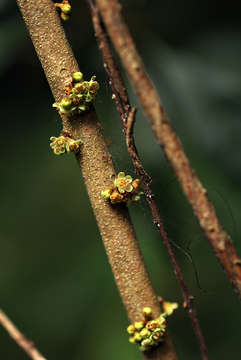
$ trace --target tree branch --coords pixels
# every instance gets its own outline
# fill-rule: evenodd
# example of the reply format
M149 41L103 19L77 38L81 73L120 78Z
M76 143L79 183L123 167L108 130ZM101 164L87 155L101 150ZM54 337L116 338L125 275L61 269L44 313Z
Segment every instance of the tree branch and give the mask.
M26 339L26 338L16 327L13 323L1 309L0 310L0 323L6 330L13 339L18 345L20 347L28 354L31 359L36 360L46 360L39 352L36 348L33 342Z
M207 360L208 356L207 348L205 342L195 311L193 301L193 296L190 294L182 273L181 269L177 261L163 224L156 204L154 199L154 195L150 187L152 180L145 170L139 158L135 144L133 134L136 112L136 108L131 108L126 90L109 45L105 30L101 21L98 9L95 5L94 1L87 0L91 10L92 19L98 44L102 54L105 68L109 78L109 83L113 92L117 110L119 113L123 128L125 133L127 148L132 160L136 173L140 177L145 195L153 217L153 220L161 236L169 254L174 270L176 276L183 295L185 306L190 317L200 348L202 359Z
M74 119L62 115L63 129L76 139L80 138L84 141L80 153L76 154L76 158L81 170L106 251L110 262L117 286L131 322L140 319L143 306L150 306L153 310L153 316L157 317L160 313L160 306L149 279L138 245L133 227L130 220L127 208L123 206L112 206L100 196L101 191L112 185L112 177L115 173L110 155L106 146L100 125L97 119L94 109ZM67 41L52 0L16 0L19 6L29 31L37 53L56 101L60 101L64 96L64 88L70 81L73 72L79 71L78 66ZM170 338L167 334L165 343L153 352L144 354L145 359L166 360L177 360L177 358Z
M222 227L218 219L214 208L207 196L207 192L191 167L180 141L172 128L161 104L157 92L145 71L143 64L127 27L125 24L121 14L121 7L118 0L96 0L96 2L110 37L134 88L152 128L158 142L161 146L175 173L188 200L192 207L198 219L199 223L216 255L239 297L241 298L241 260L238 256L229 236Z

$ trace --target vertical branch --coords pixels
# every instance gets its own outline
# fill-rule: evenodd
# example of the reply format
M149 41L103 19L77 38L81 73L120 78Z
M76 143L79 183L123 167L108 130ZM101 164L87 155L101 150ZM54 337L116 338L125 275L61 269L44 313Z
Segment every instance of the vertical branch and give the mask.
M131 322L140 319L143 306L149 306L153 309L153 317L158 317L160 313L160 306L151 284L139 249L134 230L126 206L112 206L100 196L101 191L112 185L112 177L115 173L111 157L106 146L100 125L93 107L92 110L74 118L61 116L64 130L68 132L75 139L81 138L83 142L81 153L76 154L76 158L82 173L91 203L114 276L117 286ZM29 31L37 53L56 101L60 101L64 94L64 86L69 83L73 72L79 71L78 66L66 38L52 0L17 0L20 9ZM151 353L144 353L144 359L163 360L177 360L175 352L170 338L167 333L165 342Z
M40 353L36 348L33 342L26 339L26 338L16 327L13 323L1 309L0 310L0 323L6 330L13 339L17 344L20 347L28 354L31 359L36 360L47 360Z
M241 299L241 260L238 256L230 238L221 225L218 219L214 208L207 196L207 192L201 183L191 166L178 137L175 133L160 102L159 97L155 88L145 71L142 61L138 53L133 40L121 14L121 7L118 0L96 0L96 2L110 37L124 67L137 94L157 140L161 146L174 171L189 202L197 218L202 229L234 288L234 289Z
M166 247L174 269L174 272L176 276L183 295L185 305L192 323L192 325L198 341L203 359L208 359L208 354L205 342L197 317L193 302L193 298L188 289L180 267L177 261L166 232L156 204L154 199L154 195L150 187L152 180L150 176L146 172L140 161L134 141L133 131L135 120L136 108L131 108L123 81L119 72L109 45L105 30L100 18L98 9L92 1L87 0L90 6L93 23L98 44L103 56L104 66L107 72L109 78L109 82L114 96L115 103L121 119L126 138L127 148L131 157L136 173L141 179L144 192L153 217L153 220L161 236ZM125 93L125 97L121 96Z

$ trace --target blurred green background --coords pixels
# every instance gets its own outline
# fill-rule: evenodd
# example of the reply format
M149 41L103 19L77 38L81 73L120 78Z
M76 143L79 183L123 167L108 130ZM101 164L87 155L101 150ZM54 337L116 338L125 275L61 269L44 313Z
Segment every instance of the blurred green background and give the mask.
M61 127L56 111L52 108L53 98L17 7L14 0L1 0L0 7L1 146L0 259L0 306L29 338L34 340L37 346L48 359L78 359L105 360L141 359L141 355L135 346L129 344L125 330L128 320L118 294L78 167L72 156L54 157L49 148L49 137L58 134ZM232 236L237 251L241 254L241 191L240 187L241 173L240 159L241 155L241 41L240 2L190 1L123 0L124 14L147 69L160 94L162 101L191 161L193 167L208 190L224 226ZM130 89L132 104L139 107L135 134L136 142L143 163L153 178L153 188L171 239L183 250L190 249L196 264L202 289L198 287L193 268L181 250L175 250L192 293L195 297L200 321L212 359L241 358L240 334L241 318L240 303L197 224L169 166L163 156L142 113L138 101ZM94 73L102 85L95 105L106 137L112 140L110 148L117 171L124 170L134 176L126 150L120 125L94 36L86 1L74 0L72 20L64 25L81 70L87 79ZM154 227L146 204L143 200L130 208L131 214L148 270L157 293L167 299L183 303L165 248ZM181 307L168 322L180 359L200 359L199 350L186 313ZM0 327L0 358L4 360L23 360L28 358Z

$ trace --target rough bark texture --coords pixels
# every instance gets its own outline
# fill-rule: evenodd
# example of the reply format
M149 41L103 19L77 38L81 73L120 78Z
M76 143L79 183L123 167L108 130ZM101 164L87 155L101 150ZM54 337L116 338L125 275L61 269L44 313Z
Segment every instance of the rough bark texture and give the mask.
M229 236L222 227L217 217L215 210L207 196L207 192L197 177L194 171L191 167L179 139L172 128L165 113L156 90L145 71L142 61L137 51L128 29L123 20L121 13L121 7L118 0L96 0L104 22L115 48L126 70L143 108L158 142L162 147L164 152L172 167L192 208L198 219L199 223L215 253L239 297L241 298L241 260L238 256L231 240Z
M123 206L112 206L100 197L100 192L112 184L111 176L115 173L110 155L108 151L102 134L101 127L97 120L95 111L93 110L83 116L71 120L64 116L62 118L64 130L69 132L75 138L81 138L84 143L80 154L76 156L79 165L81 169L90 199L99 228L122 300L126 308L129 317L132 322L140 318L142 308L147 305L152 307L155 318L160 312L160 307L148 277L129 216L127 208ZM53 2L49 0L17 0L18 4L29 31L37 53L56 101L60 100L64 95L64 86L70 82L72 73L79 70L71 50L68 44ZM143 356L147 359L177 360L170 337L168 335L164 344L155 351Z

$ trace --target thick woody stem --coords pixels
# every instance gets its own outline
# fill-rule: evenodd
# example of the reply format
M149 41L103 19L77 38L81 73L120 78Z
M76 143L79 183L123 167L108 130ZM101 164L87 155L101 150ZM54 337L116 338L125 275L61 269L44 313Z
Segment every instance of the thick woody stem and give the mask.
M83 142L81 153L77 154L76 158L82 172L88 193L103 241L122 300L126 308L129 318L133 322L140 319L143 306L151 306L155 318L160 314L160 306L151 284L140 252L133 227L130 220L127 208L123 206L113 207L100 196L101 191L112 185L112 178L115 173L110 155L106 146L100 125L97 119L94 109L82 116L77 116L74 120L62 115L63 129L72 135L75 139L81 138ZM49 0L17 0L20 9L29 31L37 53L56 101L60 101L64 96L64 87L71 81L71 77L74 72L79 71L78 66L66 38L53 2ZM167 335L164 344L149 354L144 354L145 359L166 360L173 360L177 359L170 337Z
M40 353L36 348L33 342L26 339L26 338L16 327L13 323L1 309L0 310L0 323L6 330L13 339L18 345L20 347L28 354L31 359L36 360L47 360Z
M238 256L231 240L229 236L222 227L218 219L214 208L208 198L206 189L202 185L191 166L181 144L179 139L172 128L161 104L157 92L145 71L142 61L138 53L129 31L123 20L121 13L121 7L118 0L95 0L100 11L109 35L134 88L152 128L158 142L160 144L176 175L189 202L190 203L202 229L221 264L239 297L241 298L241 260Z
M109 78L109 83L113 92L117 110L119 114L126 137L127 148L132 160L136 173L140 178L142 183L142 187L153 217L153 221L159 232L167 249L176 276L183 295L185 307L191 320L195 334L196 334L203 360L208 360L208 354L206 345L196 313L193 302L193 297L189 291L180 267L177 261L170 242L166 232L155 201L150 185L152 181L151 177L146 172L139 158L135 144L133 135L135 119L136 108L131 108L128 98L128 95L121 76L112 53L103 23L101 23L100 15L94 1L90 0L87 0L91 11L92 19L95 32L99 47L102 53L105 68Z

